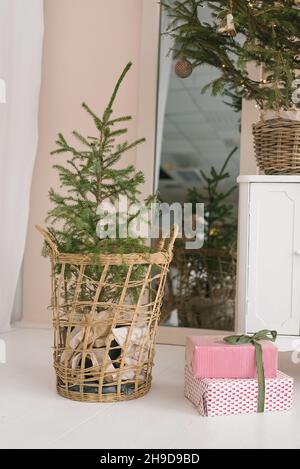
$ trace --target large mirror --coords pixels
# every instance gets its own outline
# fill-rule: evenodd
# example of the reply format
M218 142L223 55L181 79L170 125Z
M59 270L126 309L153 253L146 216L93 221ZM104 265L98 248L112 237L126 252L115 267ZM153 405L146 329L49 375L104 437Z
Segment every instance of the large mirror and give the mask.
M172 45L170 37L162 34L160 48L159 87L157 126L156 165L155 177L156 184L161 200L170 203L176 202L205 203L204 245L201 249L191 250L185 249L183 240L178 240L175 247L174 259L169 273L161 320L161 326L218 330L234 330L236 267L237 219L238 192L236 180L239 173L240 148L240 114L224 102L224 98L201 92L204 86L217 76L215 70L205 66L194 69L190 76L184 79L175 74L175 63L168 51ZM209 8L199 8L200 19L209 22L211 18ZM168 19L166 12L161 10L161 33L165 32Z

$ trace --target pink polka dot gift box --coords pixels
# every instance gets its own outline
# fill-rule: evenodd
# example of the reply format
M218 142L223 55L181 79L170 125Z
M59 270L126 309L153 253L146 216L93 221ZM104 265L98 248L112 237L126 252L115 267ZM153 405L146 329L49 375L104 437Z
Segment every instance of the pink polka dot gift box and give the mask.
M253 413L257 413L258 391L258 382L256 378L245 379L223 378L204 378L200 379L194 377L190 369L187 365L185 368L185 377L184 394L194 405L201 416L221 416L237 414ZM270 378L265 380L265 412L289 410L292 406L293 400L293 395L294 379L279 371L278 370L276 378Z

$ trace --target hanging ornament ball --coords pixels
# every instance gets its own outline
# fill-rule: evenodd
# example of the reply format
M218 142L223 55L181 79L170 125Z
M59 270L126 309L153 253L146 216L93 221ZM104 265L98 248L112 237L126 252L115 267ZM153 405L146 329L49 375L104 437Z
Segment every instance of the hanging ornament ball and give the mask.
M189 77L192 73L193 68L192 64L188 60L183 58L183 59L178 60L175 65L175 72L177 76L181 78L185 78Z

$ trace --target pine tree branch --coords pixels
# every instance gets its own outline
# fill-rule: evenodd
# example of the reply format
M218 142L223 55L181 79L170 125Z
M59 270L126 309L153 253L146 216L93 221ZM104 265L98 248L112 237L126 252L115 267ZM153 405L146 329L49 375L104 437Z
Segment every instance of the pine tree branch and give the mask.
M100 131L103 125L101 120L90 108L84 101L82 104L82 106L92 117L94 121L96 128Z
M233 5L233 13L236 31L245 37L244 43L240 44L240 35L233 38L217 31L219 18L225 17L228 11L226 2L221 1L207 2L208 6L213 12L213 22L209 24L200 21L197 12L197 8L205 5L205 1L187 0L183 2L163 2L170 17L168 32L176 41L173 50L175 57L183 56L192 61L194 68L206 64L213 66L220 71L221 78L210 86L214 94L226 94L226 88L231 90L227 96L234 98L234 107L237 101L234 96L251 100L255 100L261 107L275 109L282 107L286 109L291 106L292 84L296 70L299 70L299 48L295 45L300 39L300 13L293 1L277 2L234 0ZM262 86L261 82L253 80L249 77L244 65L251 61L255 61L260 64L265 63L266 71L272 78L267 87Z
M58 172L61 185L67 188L67 195L60 194L51 189L48 194L53 207L48 213L47 219L52 225L51 229L55 234L59 248L63 252L89 252L98 253L103 249L107 252L129 252L133 250L143 251L148 249L143 247L140 240L122 239L121 243L111 239L103 240L98 238L96 228L99 221L98 208L100 203L106 200L117 201L120 195L127 195L130 202L136 202L140 193L138 187L144 180L143 174L135 169L133 165L129 165L124 168L116 168L115 165L125 153L144 141L142 138L130 143L126 142L118 143L117 139L128 132L126 128L114 128L116 124L131 120L131 116L124 116L111 118L113 104L122 81L132 64L127 64L119 78L101 120L86 103L81 104L85 110L92 118L99 136L84 136L77 131L73 131L74 137L87 148L88 146L89 151L73 148L60 133L56 142L57 147L51 154L71 153L72 157L67 160L67 166L57 164L53 166ZM96 268L91 268L90 276L96 275ZM55 227L58 222L59 230Z
M120 76L113 91L113 92L107 107L106 108L103 115L103 121L104 123L108 123L110 115L111 115L112 111L112 106L114 102L122 82L132 65L130 61L125 67Z

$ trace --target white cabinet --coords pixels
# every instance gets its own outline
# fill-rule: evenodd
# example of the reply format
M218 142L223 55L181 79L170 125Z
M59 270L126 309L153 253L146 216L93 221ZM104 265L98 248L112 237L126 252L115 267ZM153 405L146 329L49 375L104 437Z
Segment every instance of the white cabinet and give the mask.
M238 331L252 333L264 328L277 330L280 335L279 341L281 348L293 348L292 342L300 335L300 176L239 176L238 181L240 187L239 214L238 265L237 303L236 326Z

